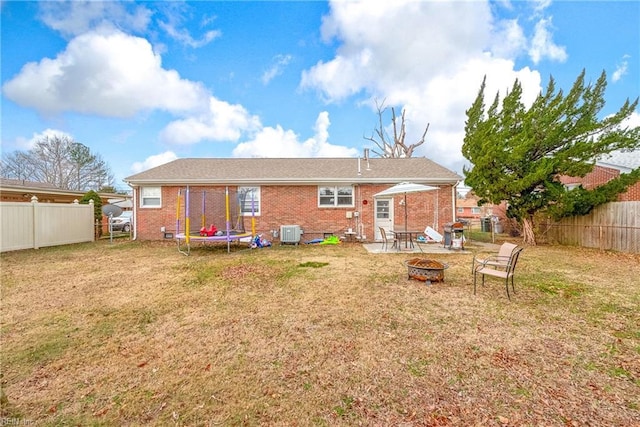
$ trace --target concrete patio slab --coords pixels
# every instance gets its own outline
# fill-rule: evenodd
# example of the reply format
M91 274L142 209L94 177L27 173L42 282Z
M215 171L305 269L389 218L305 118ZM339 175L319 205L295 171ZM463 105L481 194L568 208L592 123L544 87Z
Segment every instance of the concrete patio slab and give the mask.
M465 250L455 249L451 249L445 248L442 244L434 243L416 243L413 248L406 248L402 247L399 251L397 248L389 247L384 251L382 243L375 242L373 243L363 243L363 247L370 253L407 254L405 253L421 253L428 254L426 253L453 254L457 253L470 254L474 252L468 248L463 249Z

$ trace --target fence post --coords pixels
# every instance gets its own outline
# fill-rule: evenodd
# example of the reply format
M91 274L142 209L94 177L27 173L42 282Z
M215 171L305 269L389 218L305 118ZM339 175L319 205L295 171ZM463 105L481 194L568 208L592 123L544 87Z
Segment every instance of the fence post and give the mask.
M91 218L94 219L95 219L95 203L93 199L91 199L89 200L89 204L91 207ZM96 229L94 224L93 233L93 240L95 243L96 239ZM97 221L92 220L92 223L94 223Z
M598 245L601 251L605 250L604 249L603 234L603 229L602 225L599 225L599 240Z
M34 195L31 199L33 219L33 237L32 241L33 245L32 245L34 249L39 249L38 234L39 236L38 223L38 198Z

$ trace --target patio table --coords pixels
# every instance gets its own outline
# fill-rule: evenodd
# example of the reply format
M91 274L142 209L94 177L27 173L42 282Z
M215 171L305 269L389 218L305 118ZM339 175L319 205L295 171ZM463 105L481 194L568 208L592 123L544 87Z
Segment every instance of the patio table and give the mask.
M417 240L417 236L423 233L423 231L407 230L409 231L401 230L392 230L392 232L396 236L396 240L398 243L398 249L401 249L400 246L403 241L406 249L414 249L414 235ZM395 246L395 241L394 244Z

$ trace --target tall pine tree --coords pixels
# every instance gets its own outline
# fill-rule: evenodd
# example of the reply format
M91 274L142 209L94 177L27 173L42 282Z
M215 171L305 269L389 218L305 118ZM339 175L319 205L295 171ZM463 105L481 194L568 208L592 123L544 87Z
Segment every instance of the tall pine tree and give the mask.
M638 104L638 99L631 103L628 98L617 113L603 118L598 117L605 104L606 75L603 71L595 84L585 84L584 69L567 94L557 90L552 76L545 91L541 92L528 109L522 102L522 88L518 79L501 103L498 93L487 109L484 101L486 77L473 104L467 111L466 132L462 149L463 154L473 166L464 169L465 182L480 198L480 203L508 203L507 215L521 223L525 242L532 245L536 243L534 216L539 212L547 211L557 217L586 213L597 205L611 200L640 178L640 170L625 174L601 188L589 191L581 188L569 191L558 179L563 176L583 177L592 170L598 158L615 150L640 148L640 127L628 128L622 123L631 116Z

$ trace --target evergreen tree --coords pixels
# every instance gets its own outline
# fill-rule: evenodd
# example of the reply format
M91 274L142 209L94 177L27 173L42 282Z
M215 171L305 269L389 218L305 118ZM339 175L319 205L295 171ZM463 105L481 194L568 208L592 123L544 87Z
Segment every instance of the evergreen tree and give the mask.
M521 223L525 243L535 244L534 217L537 213L546 211L557 217L586 213L597 205L611 200L640 178L640 171L622 175L600 188L593 190L577 189L569 190L558 180L562 176L583 177L592 170L598 157L616 150L632 150L640 147L640 127L630 128L622 124L637 108L638 99L631 103L628 98L617 113L603 118L598 117L605 104L606 74L602 73L595 84L585 84L584 69L567 94L557 90L552 76L545 91L540 93L528 110L521 100L522 88L518 79L501 102L498 93L487 110L484 102L486 77L473 104L467 111L463 154L473 166L464 169L465 181L480 198L479 204L490 202L496 204L507 201L507 215Z
M84 194L79 203L84 204L89 204L90 200L94 200L94 221L98 224L98 228L96 232L97 237L100 237L102 234L102 200L98 193L93 190L91 190Z

